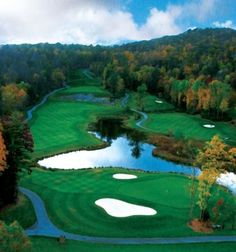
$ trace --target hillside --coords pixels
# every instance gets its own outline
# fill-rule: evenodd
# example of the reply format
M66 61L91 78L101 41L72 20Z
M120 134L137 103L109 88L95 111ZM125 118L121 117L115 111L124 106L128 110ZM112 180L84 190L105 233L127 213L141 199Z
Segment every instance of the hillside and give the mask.
M200 87L204 87L204 93L209 91L209 84L214 81L225 84L218 84L220 92L224 88L228 96L223 105L228 104L224 110L225 111L234 106L236 85L236 31L231 29L195 29L176 36L167 36L162 38L126 44L127 45L109 47L101 46L91 46L52 44L42 44L32 45L28 44L20 45L5 45L0 48L0 85L11 83L19 83L22 81L28 83L27 87L30 98L29 103L33 104L41 97L50 91L64 85L70 75L70 73L79 68L88 68L103 79L103 85L112 93L114 97L121 97L127 90L135 90L144 82L147 86L148 91L154 94L162 96L182 109L189 110L186 106L187 94L181 94L179 99L176 98L179 92L178 90L173 90L174 85L178 89L183 89L187 92L186 84L174 84L175 81L188 80L187 88L197 81L201 81ZM196 108L198 101L195 101L191 109L192 112L200 112L203 110ZM213 114L218 113L215 105L212 106ZM220 106L221 101L217 103Z

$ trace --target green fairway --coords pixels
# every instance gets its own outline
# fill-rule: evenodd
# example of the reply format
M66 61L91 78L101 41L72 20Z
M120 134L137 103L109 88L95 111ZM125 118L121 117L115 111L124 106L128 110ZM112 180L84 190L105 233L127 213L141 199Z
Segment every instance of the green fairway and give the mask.
M189 209L190 203L189 188L190 182L189 178L181 175L160 173L149 173L134 171L130 171L112 168L108 169L95 169L75 171L49 171L38 169L23 179L21 184L39 194L45 203L50 218L56 226L66 231L76 233L87 235L114 237L167 237L193 235L197 235L187 225L189 218ZM103 209L95 205L95 201L101 198L111 198L120 199L135 204L142 205L154 208L158 213L153 216L136 216L124 218L117 218L109 216ZM132 173L138 176L138 180L122 181L113 179L112 175L119 172ZM227 201L232 200L232 196L222 190L217 191L216 187L214 191L214 196L211 200L209 210L216 202L216 200L222 197ZM236 234L230 228L230 223L225 222L225 230L215 232L215 234ZM195 211L195 216L198 216L198 210L196 206Z
M8 224L9 224L17 220L19 223L23 228L27 228L31 226L36 223L36 218L34 210L32 205L30 201L27 197L20 193L19 192L19 196L18 201L16 205L12 205L5 208L0 211L0 220L2 220Z
M107 97L109 96L109 92L101 88L101 86L93 85L90 85L86 86L71 86L71 87L64 90L60 92L60 96L65 95L78 94L76 93L95 94L93 95L103 97Z
M155 113L157 114L152 113L148 114L148 120L143 123L143 125L146 129L151 131L153 133L170 134L170 133L176 136L181 134L183 137L204 140L210 140L213 136L217 134L227 143L234 145L236 144L236 128L228 123L224 122L214 122L204 119L199 116L189 115L185 113L178 113L175 112L171 113ZM212 129L204 128L203 125L205 124L214 124L216 127ZM130 125L135 127L135 122L131 120Z
M78 84L60 92L53 96L42 106L37 109L33 114L33 118L30 122L31 131L33 135L35 146L35 151L34 156L36 157L49 156L54 154L82 148L100 147L98 146L102 144L102 142L87 132L88 131L88 127L91 122L95 122L98 116L113 116L120 115L122 111L121 107L118 105L106 105L86 102L70 101L64 101L63 96L71 94L86 93L92 93L97 96L108 96L108 92L103 89L96 79L96 85L89 85L90 78L82 78L75 82ZM76 86L80 84L80 86Z
M165 252L173 252L171 251L180 252L200 252L204 251L211 252L234 252L236 249L236 243L221 243L213 244L215 243L197 244L185 244L163 245L116 245L102 244L86 243L74 241L68 241L64 244L59 244L57 240L52 238L44 238L39 237L35 238L31 238L32 245L33 249L32 252L65 252L63 251L70 252L77 252L75 251L82 252L116 252L120 251L125 252L154 252L158 251Z

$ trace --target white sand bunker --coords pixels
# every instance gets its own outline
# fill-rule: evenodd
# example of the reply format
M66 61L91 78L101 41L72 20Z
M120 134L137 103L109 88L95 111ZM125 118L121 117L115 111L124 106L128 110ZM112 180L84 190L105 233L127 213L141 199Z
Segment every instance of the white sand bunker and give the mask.
M157 100L154 102L161 104L163 103L163 101Z
M235 195L236 195L236 174L235 174L231 172L226 172L228 173L222 173L217 180L217 183L221 185L226 187L227 188Z
M104 209L110 216L117 217L126 217L138 215L154 215L157 213L154 209L147 207L137 205L128 203L120 200L108 198L102 198L104 199L100 199L95 202L96 205Z
M209 124L204 124L203 127L208 128L215 128L215 125Z
M115 179L124 180L137 179L137 176L136 175L126 174L114 174L113 177Z

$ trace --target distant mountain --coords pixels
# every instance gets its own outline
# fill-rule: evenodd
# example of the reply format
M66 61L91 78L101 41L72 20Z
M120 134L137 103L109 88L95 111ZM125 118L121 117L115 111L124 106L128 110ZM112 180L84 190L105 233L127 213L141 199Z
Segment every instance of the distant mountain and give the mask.
M155 49L160 46L167 45L177 46L178 47L184 45L191 44L197 46L204 44L207 49L212 45L212 43L216 42L223 45L229 42L236 42L236 30L228 28L211 28L203 29L198 28L194 29L190 29L183 33L178 35L170 36L165 36L161 38L153 39L148 41L144 41L128 43L119 47L126 50L136 51L141 49L146 51Z

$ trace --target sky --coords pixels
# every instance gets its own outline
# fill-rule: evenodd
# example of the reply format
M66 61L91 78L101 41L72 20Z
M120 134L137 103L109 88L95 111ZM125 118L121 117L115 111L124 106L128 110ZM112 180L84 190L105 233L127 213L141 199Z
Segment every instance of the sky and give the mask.
M99 44L106 45L120 44L129 41L147 40L160 37L167 35L175 35L194 28L219 27L224 27L236 29L236 0L132 0L0 0L0 44L41 43L39 42L75 44L95 45Z

